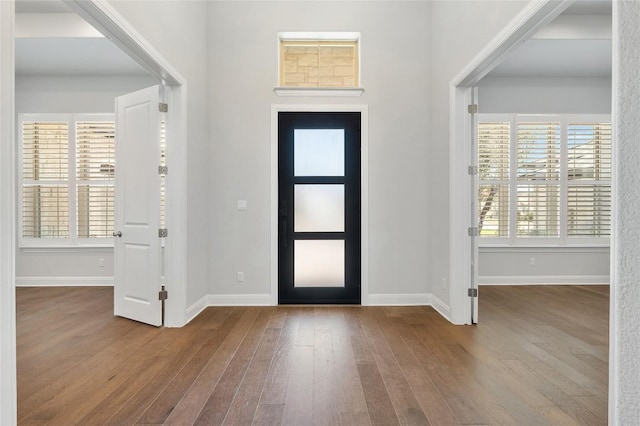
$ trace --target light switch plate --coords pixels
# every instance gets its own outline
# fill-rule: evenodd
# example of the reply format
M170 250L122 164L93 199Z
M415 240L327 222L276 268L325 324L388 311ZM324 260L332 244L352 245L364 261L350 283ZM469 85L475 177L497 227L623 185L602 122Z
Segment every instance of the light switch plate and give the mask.
M237 210L242 211L246 211L247 209L247 200L237 200Z

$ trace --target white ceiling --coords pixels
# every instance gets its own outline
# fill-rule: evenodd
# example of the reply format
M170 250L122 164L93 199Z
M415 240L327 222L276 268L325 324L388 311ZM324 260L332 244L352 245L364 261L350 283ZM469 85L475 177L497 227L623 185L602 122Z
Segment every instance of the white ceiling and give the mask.
M115 75L148 75L148 73L107 38L17 38L15 42L16 50L16 75L31 76L39 75L52 76L67 75L71 76L92 75L98 76Z
M103 36L59 0L36 1L28 0L17 0L16 5L16 16L15 63L17 76L58 76L62 75L73 76L106 76L149 75L144 69L108 39Z
M485 78L531 78L535 77L550 78L610 78L612 61L611 21L612 7L611 0L579 0L569 7L565 12L506 57L504 61L491 71Z

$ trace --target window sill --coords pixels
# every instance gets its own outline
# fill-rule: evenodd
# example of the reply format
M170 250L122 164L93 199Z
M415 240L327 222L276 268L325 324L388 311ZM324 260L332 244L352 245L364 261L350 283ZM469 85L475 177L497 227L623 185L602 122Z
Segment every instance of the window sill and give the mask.
M275 87L274 90L277 96L288 97L355 97L360 96L364 93L364 88L311 88L289 87Z

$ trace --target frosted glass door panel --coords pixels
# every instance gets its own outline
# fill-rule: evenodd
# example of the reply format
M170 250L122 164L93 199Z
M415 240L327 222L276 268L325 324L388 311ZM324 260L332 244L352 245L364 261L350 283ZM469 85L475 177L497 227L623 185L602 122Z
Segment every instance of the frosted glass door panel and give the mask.
M294 187L294 214L295 232L344 232L344 184L296 184Z
M345 249L344 240L296 240L294 243L294 287L344 287L345 283Z
M344 176L344 129L294 129L294 176Z

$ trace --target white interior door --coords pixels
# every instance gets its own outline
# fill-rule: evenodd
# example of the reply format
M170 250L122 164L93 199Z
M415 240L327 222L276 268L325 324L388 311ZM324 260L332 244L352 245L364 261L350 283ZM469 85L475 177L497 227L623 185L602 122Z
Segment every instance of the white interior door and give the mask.
M160 219L160 197L161 179L157 169L160 164L160 127L161 117L159 106L161 95L161 86L154 86L116 98L116 168L115 191L116 196L115 217L115 271L114 314L120 316L156 326L162 325L162 304L158 297L161 286L160 252L161 241L159 237Z

